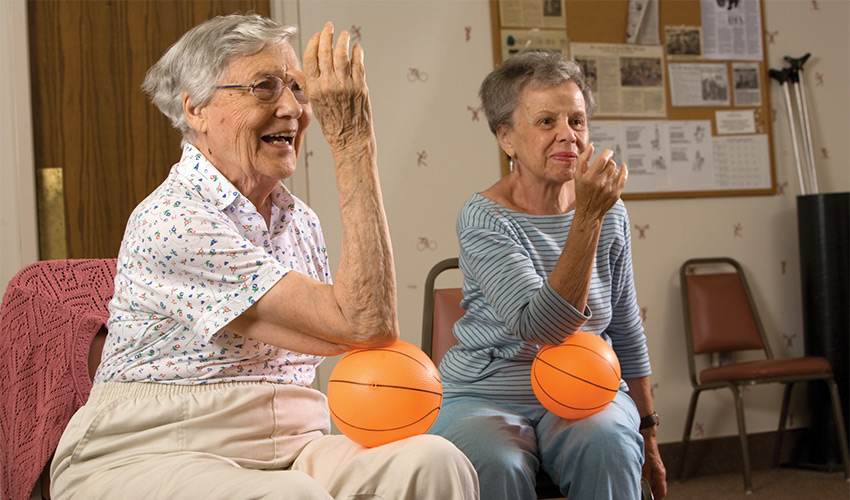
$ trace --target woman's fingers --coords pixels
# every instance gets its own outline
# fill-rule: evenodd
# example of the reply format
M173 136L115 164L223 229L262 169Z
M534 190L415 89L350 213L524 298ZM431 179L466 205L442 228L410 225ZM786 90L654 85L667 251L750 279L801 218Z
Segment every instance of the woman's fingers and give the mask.
M365 65L364 61L365 55L362 46L357 42L352 49L351 64L351 76L355 83L359 86L365 85Z
M334 28L332 22L327 22L321 31L318 42L318 65L319 73L317 77L334 74L333 43Z
M305 49L303 57L303 71L306 77L312 79L316 79L319 75L318 52L318 48L320 33L316 31L309 40Z
M579 175L583 174L588 170L590 163L590 158L592 157L594 150L594 146L591 142L585 149L579 153L577 164L577 174Z
M334 53L333 61L336 76L341 82L349 78L351 74L351 68L348 49L350 37L349 33L344 30L339 35Z

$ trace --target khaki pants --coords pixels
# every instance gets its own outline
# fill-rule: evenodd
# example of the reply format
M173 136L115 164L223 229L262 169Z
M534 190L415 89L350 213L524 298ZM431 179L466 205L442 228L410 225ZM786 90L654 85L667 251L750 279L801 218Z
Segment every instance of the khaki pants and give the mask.
M178 386L150 383L107 383L94 386L88 403L74 415L61 439L51 469L53 498L58 500L133 499L195 499L212 500L265 499L334 499L438 500L479 498L476 472L464 455L445 439L430 435L418 436L368 450L342 436L329 435L329 418L325 396L314 389L270 383L227 383L198 386Z

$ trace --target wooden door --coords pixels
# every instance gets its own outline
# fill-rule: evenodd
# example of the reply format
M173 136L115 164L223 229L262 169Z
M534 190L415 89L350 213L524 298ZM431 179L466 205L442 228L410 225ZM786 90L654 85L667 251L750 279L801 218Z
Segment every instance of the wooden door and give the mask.
M40 207L40 238L45 241L51 225L65 235L65 254L42 254L40 258L105 258L117 256L126 221L136 204L162 182L170 168L179 158L180 136L170 123L147 99L140 87L148 68L189 28L216 15L252 11L268 17L270 11L269 0L29 0L28 9L35 159L36 169L42 174L50 172L61 174L46 177L59 178L64 202L56 209Z

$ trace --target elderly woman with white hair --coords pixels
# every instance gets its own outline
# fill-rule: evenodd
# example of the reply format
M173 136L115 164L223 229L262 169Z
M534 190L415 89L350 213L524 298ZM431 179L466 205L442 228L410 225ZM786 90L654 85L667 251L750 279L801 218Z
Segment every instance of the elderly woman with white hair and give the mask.
M544 469L565 495L572 499L624 500L640 498L642 471L658 500L666 494L666 473L655 441L658 416L654 413L649 381L650 363L633 280L628 214L620 197L627 178L627 165L614 163L612 150L602 151L594 161L588 126L595 102L578 64L557 53L534 51L513 56L485 78L479 92L491 130L510 161L511 172L488 188L471 196L461 209L457 223L466 315L453 326L458 345L449 350L439 366L445 391L442 410L430 432L449 438L469 457L478 472L482 497L491 500L534 499L537 470ZM531 385L531 364L542 345L559 345L580 329L600 336L611 345L619 358L623 379L613 402L601 411L579 420L566 420L546 410L536 398Z
M349 47L349 34L342 31L335 46L330 22L306 44L303 73L290 40L296 30L255 15L233 15L208 20L187 32L149 71L142 88L183 134L183 154L164 182L135 209L128 223L120 250L106 343L89 401L74 416L61 438L50 472L54 499L138 498L269 499L375 498L414 499L477 499L477 477L469 461L447 440L426 434L368 450L339 435L331 435L326 396L310 387L321 359L355 348L388 345L398 338L394 263L377 171L376 146L361 46ZM344 231L339 269L334 283L317 215L280 182L293 174L306 129L315 113L332 151Z

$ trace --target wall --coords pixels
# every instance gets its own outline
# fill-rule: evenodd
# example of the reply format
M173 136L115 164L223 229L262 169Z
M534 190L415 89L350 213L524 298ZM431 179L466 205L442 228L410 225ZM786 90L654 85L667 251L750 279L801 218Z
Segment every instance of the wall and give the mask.
M35 177L33 153L30 102L29 64L27 47L26 0L2 0L0 4L0 149L3 153L0 167L0 216L0 234L4 235L0 243L0 294L5 291L6 284L23 266L38 260L37 226L35 196Z
M367 77L374 109L382 185L396 257L402 338L419 345L424 280L429 268L440 259L458 255L454 229L457 210L471 193L485 189L499 178L499 149L478 109L477 87L492 67L489 4L482 0L333 1L305 0L277 2L283 20L302 26L302 43L328 20L353 33L366 50ZM630 201L635 272L653 364L654 403L663 420L659 432L661 443L681 440L690 385L687 375L677 268L686 258L727 254L741 261L750 275L753 288L776 355L803 354L802 319L796 223L797 180L782 92L775 83L772 89L775 167L780 193L772 196ZM783 68L782 57L814 54L804 67L821 192L850 191L850 171L847 167L848 147L848 27L850 4L846 1L768 0L764 3L767 59L772 68ZM329 153L316 123L308 132L306 162L295 179L294 188L320 213L332 258L338 256L340 226ZM703 394L696 418L694 438L737 435L736 423L729 393ZM746 392L749 432L776 430L781 393L762 386ZM795 393L791 426L806 425L803 392ZM331 358L320 369L320 383L323 388L336 360Z
M303 26L304 41L327 20L354 33L366 49L367 76L374 107L382 183L396 255L402 337L418 345L421 326L422 285L428 270L435 262L458 253L454 227L457 210L471 193L485 189L499 178L499 150L478 110L477 87L492 65L489 5L485 0L409 0L387 1L273 0L275 16ZM626 202L632 218L634 261L640 304L643 309L654 371L655 404L664 421L659 430L661 442L678 441L681 435L690 388L687 379L677 267L691 256L729 255L740 260L752 277L752 284L775 351L780 355L802 354L803 346L795 199L798 191L782 95L774 84L773 95L776 172L781 192L775 196L633 201ZM782 56L812 53L805 72L821 192L850 192L850 123L850 63L846 55L850 46L850 3L846 0L765 0L766 55L771 67L782 68ZM0 0L0 146L5 153L2 168L0 267L2 288L14 272L37 258L28 95L24 0ZM317 124L309 130L301 169L290 184L321 214L333 261L338 255L340 228L330 156ZM697 437L728 436L737 432L728 394L704 394L697 416ZM746 394L750 432L774 430L781 396L768 388L755 388ZM793 409L794 426L805 425L803 400L797 395ZM322 380L327 380L334 359L322 366Z

